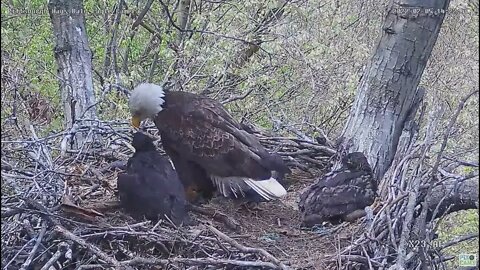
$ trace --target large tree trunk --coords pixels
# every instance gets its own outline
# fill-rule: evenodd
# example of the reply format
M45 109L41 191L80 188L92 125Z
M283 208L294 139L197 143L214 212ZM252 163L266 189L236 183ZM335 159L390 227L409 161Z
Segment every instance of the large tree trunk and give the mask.
M49 0L48 7L55 37L56 45L54 51L55 56L58 67L59 85L64 111L65 124L68 128L73 127L75 121L81 118L96 119L95 100L92 73L92 55L86 33L84 13L82 0ZM78 134L75 141L80 144L83 139Z
M439 33L449 1L445 0L420 1L412 0L395 0L391 6L382 28L382 35L372 58L368 64L358 87L355 101L342 135L343 139L343 144L347 151L360 151L365 153L374 170L375 178L381 179L392 163L400 136L411 111L415 111L415 93L428 60ZM425 14L432 10L432 15Z
M422 75L437 38L450 0L431 0L427 1L405 0L394 0L385 19L382 34L372 58L369 62L358 86L355 100L341 138L340 151L345 152L361 151L366 155L373 169L376 180L380 182L380 192L385 203L383 210L378 213L371 226L373 234L368 237L372 248L369 256L391 258L384 263L393 266L388 269L426 269L435 264L427 259L432 256L422 247L416 251L408 245L413 238L428 242L433 240L432 219L453 211L478 207L478 175L466 176L454 179L440 180L437 173L438 164L448 136L445 139L437 160L431 169L427 169L426 155L432 145L434 121L438 116L432 115L425 140L420 147L414 147L418 126L414 119L424 94L424 89L418 87ZM390 245L392 242L396 246L394 250L379 251L381 245ZM403 162L412 159L413 154L421 156L411 163ZM468 97L467 96L458 107L460 111ZM451 124L444 133L450 134ZM451 120L452 126L459 112ZM388 232L381 236L382 231ZM398 204L392 202L398 199Z

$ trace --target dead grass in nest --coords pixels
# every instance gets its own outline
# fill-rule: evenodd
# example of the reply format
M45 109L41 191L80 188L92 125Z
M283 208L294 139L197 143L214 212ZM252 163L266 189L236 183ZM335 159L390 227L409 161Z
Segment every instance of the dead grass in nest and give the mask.
M298 210L297 201L302 190L313 182L313 178L296 170L289 178L294 183L289 187L287 196L279 201L259 204L259 210L249 210L235 205L232 201L222 198L215 198L208 206L228 214L240 224L239 229L236 233L240 236L239 241L246 246L253 246L263 248L279 259L295 269L331 269L335 267L330 260L340 247L348 245L352 236L359 227L355 224L343 224L326 228L322 231L308 230L301 227L301 215ZM226 231L230 229L217 221L215 225Z

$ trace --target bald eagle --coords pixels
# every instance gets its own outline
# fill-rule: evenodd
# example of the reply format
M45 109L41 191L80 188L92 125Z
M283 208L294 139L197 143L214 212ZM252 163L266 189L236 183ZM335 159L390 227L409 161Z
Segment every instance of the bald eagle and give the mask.
M118 176L117 185L121 204L132 216L139 217L144 216L148 219L154 220L166 216L173 222L178 225L187 220L187 212L188 204L185 198L184 188L170 162L167 157L161 155L155 148L152 138L140 132L134 133L132 144L136 151L132 157L128 160L126 172Z
M132 126L139 127L141 121L145 119L152 119L159 131L164 149L171 158L180 177L184 184L189 201L193 201L199 198L210 198L215 189L225 197L246 199L252 201L270 201L286 195L286 189L282 184L284 175L290 172L279 155L269 153L254 135L245 131L239 123L235 121L220 103L212 99L191 93L176 91L166 91L160 86L143 82L134 88L129 99L129 107L132 117Z
M371 167L363 153L359 152L354 152L348 154L342 158L342 168L332 172L319 179L312 185L302 192L300 196L299 208L303 215L303 225L309 227L316 224L320 224L325 221L336 222L353 219L356 215L358 210L362 210L373 203L376 195L377 185L374 179Z

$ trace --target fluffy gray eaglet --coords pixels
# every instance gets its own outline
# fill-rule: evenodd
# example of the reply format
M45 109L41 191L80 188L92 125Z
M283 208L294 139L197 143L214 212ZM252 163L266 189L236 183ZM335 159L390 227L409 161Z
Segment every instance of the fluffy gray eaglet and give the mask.
M357 210L361 210L373 203L376 195L377 185L373 177L372 170L364 154L360 152L353 152L342 158L342 168L325 175L304 191L300 196L299 208L303 215L303 226L311 226L327 221L336 222L353 218L354 214Z
M213 99L187 92L173 91L166 91L160 86L154 84L142 83L135 87L131 94L129 102L129 108L132 115L132 123L135 127L139 127L141 121L148 118L153 120L160 133L164 149L171 159L186 189L187 198L192 202L202 198L210 198L215 188L225 197L241 198L253 201L268 201L279 198L285 195L286 191L282 183L284 175L289 172L280 156L267 152L254 135L246 132L238 122L234 120L221 104Z

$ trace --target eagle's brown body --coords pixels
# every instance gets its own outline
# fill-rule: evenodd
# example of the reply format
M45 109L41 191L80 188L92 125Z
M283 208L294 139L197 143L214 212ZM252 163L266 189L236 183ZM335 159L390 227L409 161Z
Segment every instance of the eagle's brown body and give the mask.
M222 177L246 177L259 180L272 178L272 171L278 171L285 174L288 170L279 156L268 153L255 136L243 130L240 124L236 121L224 110L223 106L214 100L187 92L166 92L164 107L154 120L156 125L160 132L164 149L171 158L184 184L187 188L187 196L191 199L197 195L208 197L213 193L214 187L212 182L211 175ZM248 187L242 186L238 192L248 192Z
M170 157L185 187L188 199L193 202L200 197L208 199L216 189L225 197L244 198L250 201L268 201L284 195L286 191L281 182L285 173L290 172L279 155L269 153L260 143L256 136L245 131L239 123L235 121L220 103L212 99L191 93L174 91L165 91L159 86L152 84L141 84L133 90L129 103L133 118L134 125L139 125L138 119L152 118L160 133L164 149Z

